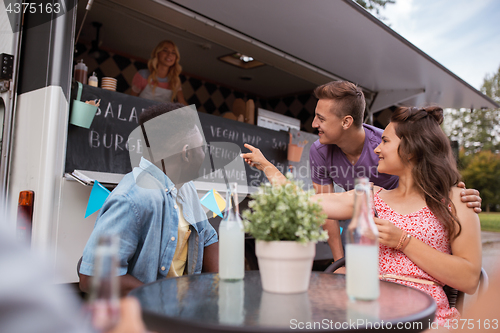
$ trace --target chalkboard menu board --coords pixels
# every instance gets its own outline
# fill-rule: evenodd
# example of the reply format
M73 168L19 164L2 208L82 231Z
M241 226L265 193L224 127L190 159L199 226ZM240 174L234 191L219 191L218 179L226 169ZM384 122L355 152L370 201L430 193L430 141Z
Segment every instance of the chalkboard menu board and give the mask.
M100 105L95 117L89 129L83 128L69 124L68 133L65 172L71 172L75 169L108 173L124 174L131 171L130 151L138 150L144 147L144 143L134 140L128 141L129 134L138 126L138 118L141 112L157 102L89 86L83 85L81 101L100 100ZM210 143L214 143L214 147L222 146L224 142L236 144L243 151L247 151L243 143L248 143L259 148L270 161L282 171L286 171L287 159L287 148L289 140L288 132L280 132L203 113L198 113L206 141ZM261 172L245 164L245 172L248 186L258 186L265 177ZM73 98L77 94L73 90Z
M238 146L243 153L250 151L243 146L247 143L260 149L266 158L282 172L286 171L287 163L287 149L289 140L289 136L287 132L270 130L256 126L203 113L199 113L200 120L206 140L209 143L216 147L220 146L224 147L224 145L217 145L218 142L225 142L232 143ZM260 171L245 164L247 181L248 186L258 186L265 178L264 174ZM229 148L227 149L234 151L234 149Z
M87 129L69 124L68 131L66 159L65 172L71 172L76 169L81 170L125 174L131 171L131 167L129 155L129 150L137 148L138 142L127 142L128 136L138 125L138 118L141 112L157 102L94 87L83 85L81 101L100 100L100 105L89 129ZM72 90L72 98L76 97L76 89Z

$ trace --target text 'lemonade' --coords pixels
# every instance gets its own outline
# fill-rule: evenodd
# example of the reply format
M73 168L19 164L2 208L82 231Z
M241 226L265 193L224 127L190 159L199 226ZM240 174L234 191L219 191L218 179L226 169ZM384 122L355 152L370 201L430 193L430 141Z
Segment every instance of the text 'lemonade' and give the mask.
M347 228L346 261L346 286L347 294L350 299L365 300L376 300L379 296L379 258L378 231L373 220L373 201L371 184L367 178L357 178L355 188L355 202L353 216Z
M226 196L226 210L225 215L219 226L219 277L224 280L238 280L244 278L244 264L245 258L244 253L245 243L245 235L243 223L239 215L237 188L237 183L230 183L230 189Z

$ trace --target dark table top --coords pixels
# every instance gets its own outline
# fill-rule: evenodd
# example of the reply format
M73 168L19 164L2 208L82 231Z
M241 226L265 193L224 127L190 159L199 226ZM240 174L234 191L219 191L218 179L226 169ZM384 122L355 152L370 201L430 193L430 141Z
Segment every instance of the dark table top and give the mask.
M131 295L138 298L142 307L144 320L149 330L160 332L274 332L295 331L302 328L312 331L338 330L342 331L359 330L380 332L382 328L403 329L407 332L417 332L428 329L434 317L436 306L432 297L418 290L390 282L380 282L380 298L376 301L350 301L346 295L344 275L312 272L310 284L308 292L299 294L275 294L262 291L259 271L246 271L244 280L236 282L228 282L220 280L218 274L208 274L192 275L160 280L143 286L132 291Z

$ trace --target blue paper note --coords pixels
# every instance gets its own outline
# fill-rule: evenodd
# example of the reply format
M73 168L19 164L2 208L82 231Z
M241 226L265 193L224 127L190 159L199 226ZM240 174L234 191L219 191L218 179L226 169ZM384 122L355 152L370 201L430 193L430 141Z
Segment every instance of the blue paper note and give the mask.
M222 215L221 208L223 211L224 207L219 207L223 204L225 207L225 203L221 203L219 198L219 203L218 201L216 197L216 196L220 197L220 194L212 189L203 196L200 200L201 204L208 209L221 217L223 217Z
M86 210L85 217L86 218L92 214L100 209L103 205L106 199L110 195L110 191L101 184L96 180L95 180L89 199Z

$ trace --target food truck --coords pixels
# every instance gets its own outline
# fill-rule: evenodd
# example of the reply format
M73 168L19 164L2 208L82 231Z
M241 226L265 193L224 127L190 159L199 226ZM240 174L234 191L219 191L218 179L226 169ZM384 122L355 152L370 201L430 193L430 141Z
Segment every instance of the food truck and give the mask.
M0 3L0 49L2 64L0 87L0 104L2 131L0 174L4 221L18 230L20 235L28 239L33 251L44 252L51 261L55 283L72 283L77 281L76 265L94 225L97 213L84 217L92 188L86 180L97 180L111 190L127 172L127 166L115 157L128 151L134 144L127 141L127 135L136 125L136 115L151 102L130 95L132 79L137 71L146 67L151 51L162 40L173 40L180 50L182 91L188 104L194 105L206 124L205 136L239 143L247 142L259 146L282 169L307 165L307 145L297 163L288 159L289 133L278 129L292 129L314 139L312 123L316 101L311 92L316 86L334 80L348 80L362 87L367 100L366 121L382 127L387 124L393 107L401 104L421 106L433 103L452 108L494 108L498 105L431 58L352 1L255 0L249 1L215 0L62 0L36 1L24 4L13 0ZM102 101L90 128L83 129L71 123L74 101L81 98ZM99 82L96 88L83 83L82 94L78 99L76 79L86 67L85 79L95 73ZM262 176L246 171L247 191L263 181ZM116 79L116 91L101 89L104 76ZM326 244L319 244L317 251L317 259L328 259L331 254ZM307 173L298 176L307 181Z

